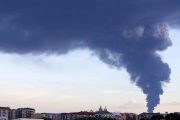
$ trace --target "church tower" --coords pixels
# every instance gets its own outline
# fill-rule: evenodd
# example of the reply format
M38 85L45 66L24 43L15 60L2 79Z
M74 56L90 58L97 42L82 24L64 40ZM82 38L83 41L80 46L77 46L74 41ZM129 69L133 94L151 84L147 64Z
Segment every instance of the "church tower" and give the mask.
M101 106L100 105L99 111L103 111Z
M107 109L105 105L104 111L107 112L109 111Z

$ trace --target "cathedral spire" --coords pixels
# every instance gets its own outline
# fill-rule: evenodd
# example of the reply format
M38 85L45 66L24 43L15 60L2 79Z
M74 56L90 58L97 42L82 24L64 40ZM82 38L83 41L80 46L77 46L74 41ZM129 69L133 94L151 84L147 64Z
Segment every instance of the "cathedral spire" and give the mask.
M104 111L107 112L107 109L105 105Z
M101 106L100 105L99 111L103 111Z

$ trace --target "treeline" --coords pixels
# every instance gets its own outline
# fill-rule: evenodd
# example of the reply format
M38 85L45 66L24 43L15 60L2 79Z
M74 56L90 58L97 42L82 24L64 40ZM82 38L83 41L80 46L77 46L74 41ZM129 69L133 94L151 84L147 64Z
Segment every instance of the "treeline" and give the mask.
M148 118L143 118L139 120L179 120L180 120L180 114L176 113L171 113L169 114L165 115L167 116L160 115L162 114L152 116L150 119Z
M86 117L82 118L78 118L74 120L115 120L117 119L111 118L107 118L95 117Z

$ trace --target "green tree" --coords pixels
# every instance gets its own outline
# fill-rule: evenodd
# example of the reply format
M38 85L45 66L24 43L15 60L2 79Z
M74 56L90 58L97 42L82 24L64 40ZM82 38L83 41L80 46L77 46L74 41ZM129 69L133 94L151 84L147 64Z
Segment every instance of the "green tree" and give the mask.
M159 120L164 119L163 115L159 115L161 114L152 116L151 120Z
M176 113L170 113L172 114L168 114L166 117L166 120L180 120L180 114Z

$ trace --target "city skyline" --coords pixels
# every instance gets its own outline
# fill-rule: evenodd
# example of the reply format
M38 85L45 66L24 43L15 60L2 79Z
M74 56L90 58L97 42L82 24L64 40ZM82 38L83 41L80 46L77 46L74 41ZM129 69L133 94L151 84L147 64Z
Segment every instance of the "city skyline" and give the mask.
M75 111L67 113L52 113L48 112L44 113L37 113L35 109L33 108L22 108L12 109L9 107L0 107L0 119L3 120L18 120L16 119L23 120L78 120L87 119L100 120L104 119L117 120L142 120L146 119L155 120L159 120L163 119L164 120L168 120L175 119L175 120L180 118L180 112L168 113L169 112L161 113L147 113L145 112L138 114L130 112L129 113L111 112L105 107L104 106L104 110L101 105L97 111L91 111L93 110L87 111L78 111L80 112Z

